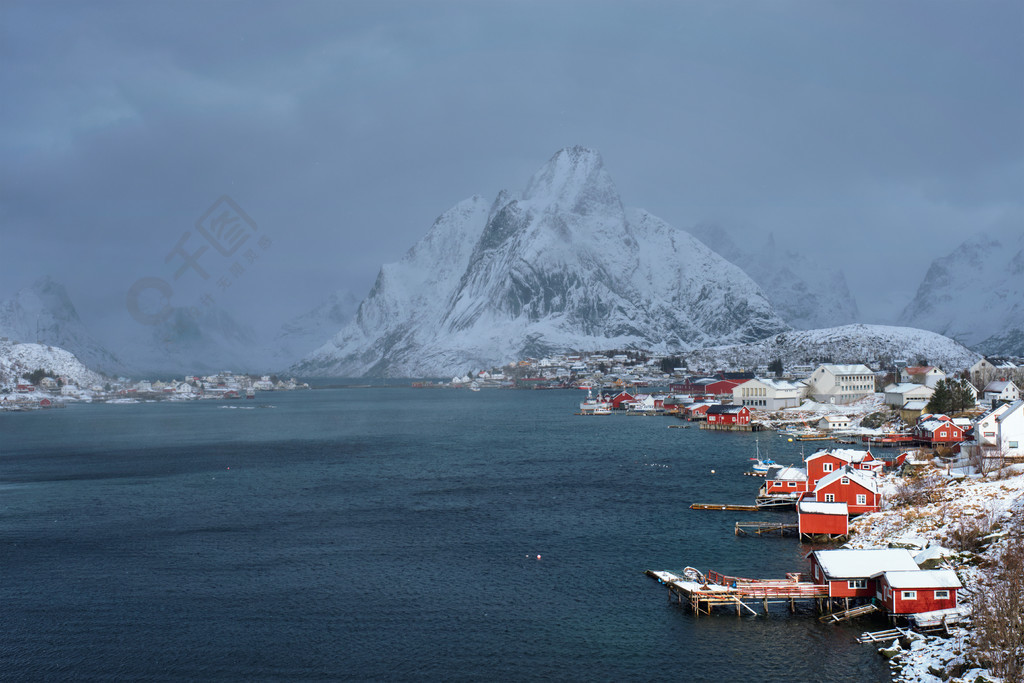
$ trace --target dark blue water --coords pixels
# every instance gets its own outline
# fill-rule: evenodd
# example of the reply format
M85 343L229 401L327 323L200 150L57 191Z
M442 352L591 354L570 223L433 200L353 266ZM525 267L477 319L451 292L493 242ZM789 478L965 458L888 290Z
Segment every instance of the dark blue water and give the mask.
M690 511L690 502L751 502L760 480L741 476L754 450L754 436L668 428L670 418L574 417L581 392L447 391L390 388L262 394L254 401L72 406L64 410L0 415L0 678L28 680L277 680L479 680L888 681L888 668L872 649L852 641L863 625L821 626L810 611L793 617L781 606L766 617L696 616L668 600L666 590L642 571L693 566L739 575L783 578L786 571L805 571L804 548L792 539L736 538L734 521L762 517L783 520L785 515ZM761 453L787 463L798 458L792 446L773 435L760 435Z

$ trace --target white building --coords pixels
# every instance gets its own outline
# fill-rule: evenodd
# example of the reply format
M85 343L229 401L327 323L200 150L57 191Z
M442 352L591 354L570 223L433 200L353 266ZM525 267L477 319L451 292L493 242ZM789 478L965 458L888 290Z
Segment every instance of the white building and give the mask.
M754 409L777 410L799 406L803 399L806 387L801 383L791 382L786 380L754 378L737 386L733 389L733 404L748 406Z
M994 381L988 383L984 388L981 400L986 403L990 403L994 401L1005 401L1012 402L1020 399L1020 392L1017 386L1011 381Z
M903 408L910 400L923 400L928 401L934 392L934 388L922 384L912 383L900 383L887 385L884 390L884 400L885 404L898 408Z
M924 385L933 388L937 385L939 381L946 378L946 374L939 368L932 366L912 366L903 368L900 370L900 379L901 383L912 383Z
M846 365L825 364L818 367L807 380L808 396L818 403L848 404L871 395L875 392L875 382L874 373L864 364Z
M981 454L987 454L992 456L1007 455L1019 456L1024 455L1024 401L1018 400L1011 403L1004 403L982 415L974 423L974 441L962 443L962 450L966 451L969 457L975 457Z

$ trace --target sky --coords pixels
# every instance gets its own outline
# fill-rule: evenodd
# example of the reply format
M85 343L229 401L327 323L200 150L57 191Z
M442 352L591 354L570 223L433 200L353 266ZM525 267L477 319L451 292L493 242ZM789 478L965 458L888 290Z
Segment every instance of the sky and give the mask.
M1024 3L988 1L575 2L571 1L409 2L229 2L24 2L4 0L0 13L0 300L46 273L65 283L80 313L95 331L120 329L132 300L144 311L154 298L184 306L217 305L256 330L270 330L343 288L363 298L382 264L399 260L442 212L466 197L522 190L531 175L561 147L580 144L600 151L626 206L645 208L681 230L709 222L753 243L771 233L779 246L828 260L844 270L865 322L891 322L913 295L931 261L981 233L1024 229Z

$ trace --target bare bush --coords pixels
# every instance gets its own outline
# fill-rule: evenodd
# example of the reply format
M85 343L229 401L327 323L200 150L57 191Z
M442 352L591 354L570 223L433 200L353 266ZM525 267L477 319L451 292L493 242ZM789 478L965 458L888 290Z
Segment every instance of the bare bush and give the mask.
M918 473L911 471L911 473L903 476L896 483L895 491L892 495L891 502L893 507L926 505L933 502L937 502L940 498L938 490L941 484L941 478L935 473Z
M984 514L975 517L961 516L957 522L949 527L946 536L946 543L951 547L963 552L977 553L981 551L984 538L992 532L994 525L992 514Z
M1008 683L1021 683L1024 679L1024 540L1018 537L1011 540L1002 553L1000 559L984 571L975 600L974 619L978 657L993 673L1002 677Z

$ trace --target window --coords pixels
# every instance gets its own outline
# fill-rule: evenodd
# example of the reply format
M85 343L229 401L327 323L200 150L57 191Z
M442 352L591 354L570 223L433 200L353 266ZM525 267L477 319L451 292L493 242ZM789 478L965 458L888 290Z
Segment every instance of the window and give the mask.
M796 486L796 482L791 481L787 483L787 486L790 488L795 488Z
M901 592L901 598L904 600L916 600L916 591L905 591L907 590Z
M825 498L824 502L835 502L834 498L834 494L828 493L830 494L825 494Z
M1018 441L1009 441L1008 443L1008 447L1014 449L1018 448Z
M936 590L934 596L936 600L944 600L949 598L949 590Z
M866 505L866 494L858 494L856 497L856 504L861 505Z
M831 463L824 463L823 466L823 471L826 472L832 472L833 470L833 464Z
M841 482L842 485L848 485L850 482L849 478L847 477L842 477Z
M858 589L867 589L867 579L856 579L848 581L848 585L849 589L853 590Z

